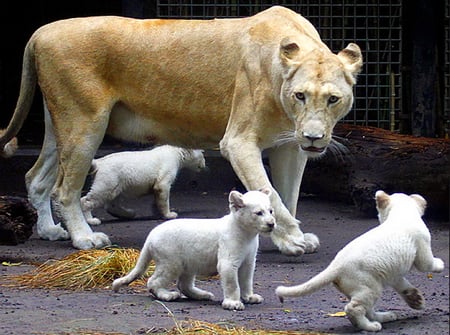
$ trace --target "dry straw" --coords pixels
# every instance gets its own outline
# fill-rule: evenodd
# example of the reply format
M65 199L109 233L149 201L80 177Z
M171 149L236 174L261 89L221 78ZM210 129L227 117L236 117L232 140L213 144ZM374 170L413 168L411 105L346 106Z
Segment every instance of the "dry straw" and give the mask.
M8 277L11 283L10 286L17 286L25 288L45 288L50 289L55 288L77 290L81 290L93 288L105 288L109 287L114 279L123 276L129 272L135 265L139 255L139 250L127 248L110 247L102 249L82 250L69 255L59 260L50 260L42 264L35 269L27 273L18 275L13 275ZM149 277L154 270L154 263L152 262L149 267L147 273L142 277ZM143 280L140 280L134 283L138 285L143 285Z

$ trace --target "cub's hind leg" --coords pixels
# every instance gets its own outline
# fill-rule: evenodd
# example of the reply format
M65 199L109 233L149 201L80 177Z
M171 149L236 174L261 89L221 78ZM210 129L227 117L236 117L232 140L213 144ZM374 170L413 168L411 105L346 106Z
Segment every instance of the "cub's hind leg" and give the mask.
M197 300L212 300L215 296L210 292L206 291L196 287L195 284L195 275L191 274L182 274L178 280L177 286L183 294L189 298Z
M170 266L159 265L157 264L154 272L148 280L147 285L149 292L153 294L157 299L165 301L171 301L179 299L181 297L181 293L178 289L170 290L169 288L177 278L178 278L179 274L177 270Z
M351 300L345 307L345 311L350 322L357 328L368 331L378 331L382 329L381 323L373 309L375 304L381 293L383 287L379 287L376 285L372 285L372 287L361 286L354 290L353 289L354 294L351 294ZM377 315L382 319L384 318L380 315Z

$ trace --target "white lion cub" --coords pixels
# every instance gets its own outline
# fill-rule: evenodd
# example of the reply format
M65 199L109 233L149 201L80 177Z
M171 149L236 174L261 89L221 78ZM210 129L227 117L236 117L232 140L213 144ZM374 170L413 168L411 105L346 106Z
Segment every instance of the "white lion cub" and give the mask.
M177 213L170 210L169 200L170 196L170 189L179 171L184 167L197 172L205 168L205 159L202 150L185 149L168 145L162 145L151 150L137 151L128 151L115 153L93 160L91 169L94 179L88 194L81 198L81 204L84 215L88 223L92 225L101 225L100 219L92 217L92 210L104 206L111 215L123 218L132 218L136 215L133 210L123 207L122 202L123 198L136 198L147 194L153 191L157 208L164 217L170 219L177 217Z
M413 266L422 272L441 272L444 268L444 263L441 259L433 257L430 234L421 217L424 213L426 202L424 198L417 194L409 195L398 193L389 195L382 191L376 191L376 202L379 220L381 224L352 241L340 251L326 269L305 283L297 286L287 287L281 286L276 289L276 293L282 302L284 297L296 297L309 294L328 284L332 283L351 300L344 308L348 318L355 327L368 331L378 331L382 329L381 323L396 320L396 315L392 312L374 312L374 305L381 294L384 286L388 285L394 288L411 308L420 309L424 308L424 299L420 291L411 284L404 276L410 271Z
M269 197L272 190L267 188L260 191L250 191L244 194L234 191L230 192L229 197L230 213L222 218L214 219L179 219L168 221L157 226L151 231L146 240L134 269L124 277L114 280L112 287L114 291L118 291L121 286L129 284L145 272L152 258L156 265L154 272L147 282L148 290L158 299L165 301L171 301L180 298L182 294L189 298L199 300L213 300L213 293L195 287L195 279L197 275L210 275L219 272L224 298L221 307L231 310L244 310L244 303L255 304L263 302L263 298L253 292L253 277L257 251L259 243L258 234L271 232L275 227L275 220ZM174 290L167 289L176 279L178 289Z

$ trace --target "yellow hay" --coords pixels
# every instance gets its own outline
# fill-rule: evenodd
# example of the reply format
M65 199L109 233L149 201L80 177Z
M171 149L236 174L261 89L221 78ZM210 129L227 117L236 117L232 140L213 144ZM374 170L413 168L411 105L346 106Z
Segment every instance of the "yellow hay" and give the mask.
M102 249L82 250L67 256L59 260L49 260L28 273L17 275L8 276L11 281L24 288L56 288L78 290L93 288L105 288L111 285L112 281L116 278L123 276L129 272L135 265L139 255L139 250L114 247L109 247ZM154 272L154 264L152 261L146 274L142 277L148 277ZM142 279L135 284L143 285Z
M325 333L321 333L301 331L288 331L268 330L264 330L260 329L254 330L245 329L244 327L239 327L222 325L216 324L195 320L189 320L183 322L164 334L169 335L325 335Z

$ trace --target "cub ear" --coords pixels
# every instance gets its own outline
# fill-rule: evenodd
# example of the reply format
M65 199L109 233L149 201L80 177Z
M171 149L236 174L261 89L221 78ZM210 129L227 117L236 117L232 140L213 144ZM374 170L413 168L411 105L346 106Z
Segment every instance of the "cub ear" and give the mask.
M388 205L390 201L390 198L388 194L381 190L380 190L376 192L375 196L376 204L377 208L382 210L385 209Z
M267 187L265 187L259 190L259 191L269 196L273 193L272 192L271 188Z
M284 37L280 43L280 57L282 61L283 64L289 64L298 54L300 50L298 44L294 41L292 37Z
M240 208L246 207L245 206L243 199L243 194L237 191L231 191L229 195L229 199L230 209L238 211Z
M346 48L340 51L337 55L344 65L345 69L352 74L354 81L361 70L363 62L363 59L361 51L358 45L354 43L349 43Z
M427 202L421 195L417 194L413 194L409 196L414 200L415 200L418 205L420 212L421 216L423 216L424 215L427 204Z

